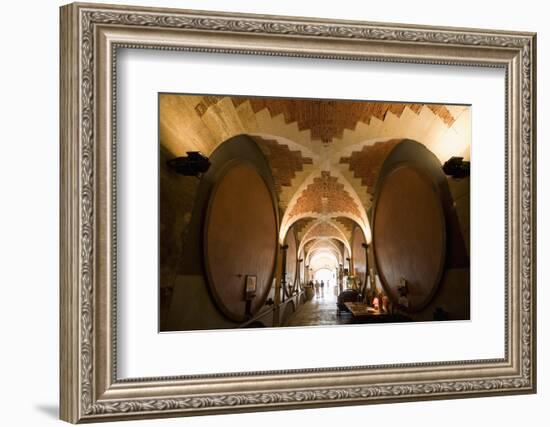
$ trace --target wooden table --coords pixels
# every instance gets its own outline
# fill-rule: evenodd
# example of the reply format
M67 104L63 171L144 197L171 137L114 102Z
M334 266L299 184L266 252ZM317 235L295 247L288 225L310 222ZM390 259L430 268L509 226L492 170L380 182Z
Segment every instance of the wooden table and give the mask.
M344 302L345 306L351 313L357 323L381 323L404 322L412 321L409 317L402 315L385 313L375 309L375 308L363 303L351 302Z
M344 304L354 317L370 316L374 315L378 315L383 314L374 308L364 303L352 302L345 302Z

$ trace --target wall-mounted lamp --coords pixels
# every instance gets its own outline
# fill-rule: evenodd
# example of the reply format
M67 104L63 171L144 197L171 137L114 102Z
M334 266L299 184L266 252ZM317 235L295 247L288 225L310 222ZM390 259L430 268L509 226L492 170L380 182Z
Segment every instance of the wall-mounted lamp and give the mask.
M453 156L449 160L445 162L442 168L445 174L454 178L462 178L466 177L470 175L470 161L464 161L463 157Z
M168 166L177 173L186 176L194 176L198 178L208 170L211 164L208 158L200 152L187 152L187 156L174 158L167 161Z

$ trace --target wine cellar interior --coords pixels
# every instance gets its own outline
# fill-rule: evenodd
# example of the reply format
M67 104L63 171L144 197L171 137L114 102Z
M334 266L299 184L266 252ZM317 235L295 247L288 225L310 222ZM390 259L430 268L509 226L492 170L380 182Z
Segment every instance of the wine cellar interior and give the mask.
M470 106L335 100L159 94L159 266L159 331L334 325L418 321L468 320L470 316L470 178L469 174L471 121Z

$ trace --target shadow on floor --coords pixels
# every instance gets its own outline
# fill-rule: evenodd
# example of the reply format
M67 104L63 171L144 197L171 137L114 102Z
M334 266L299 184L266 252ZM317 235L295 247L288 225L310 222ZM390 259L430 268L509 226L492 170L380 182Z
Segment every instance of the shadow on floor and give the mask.
M59 409L58 405L50 404L39 404L34 407L40 412L41 412L51 418L58 419L59 419Z
M336 304L337 300L332 289L325 292L325 295L321 297L315 297L304 304L299 306L294 314L286 321L284 326L313 326L354 324L353 317L348 313L344 313L340 316L336 316L337 310Z

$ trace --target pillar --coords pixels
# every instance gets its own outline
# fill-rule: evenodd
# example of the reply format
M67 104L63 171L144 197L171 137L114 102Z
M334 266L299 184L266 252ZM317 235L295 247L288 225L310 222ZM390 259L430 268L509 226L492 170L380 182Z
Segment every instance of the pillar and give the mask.
M280 325L280 315L281 293L281 276L282 266L279 260L281 260L281 251L279 245L277 252L277 258L275 280L274 298L273 313L273 326L275 327Z
M288 245L284 244L286 245L281 245L282 257L282 274L281 278L282 296L282 302L284 302L286 298L287 283L286 282L286 262Z
M297 276L298 284L297 291L301 290L303 287L304 282L305 284L305 269L302 276L302 270L304 269L303 258L300 258L298 261L298 272ZM300 280L303 275L304 281L303 283L301 280Z

